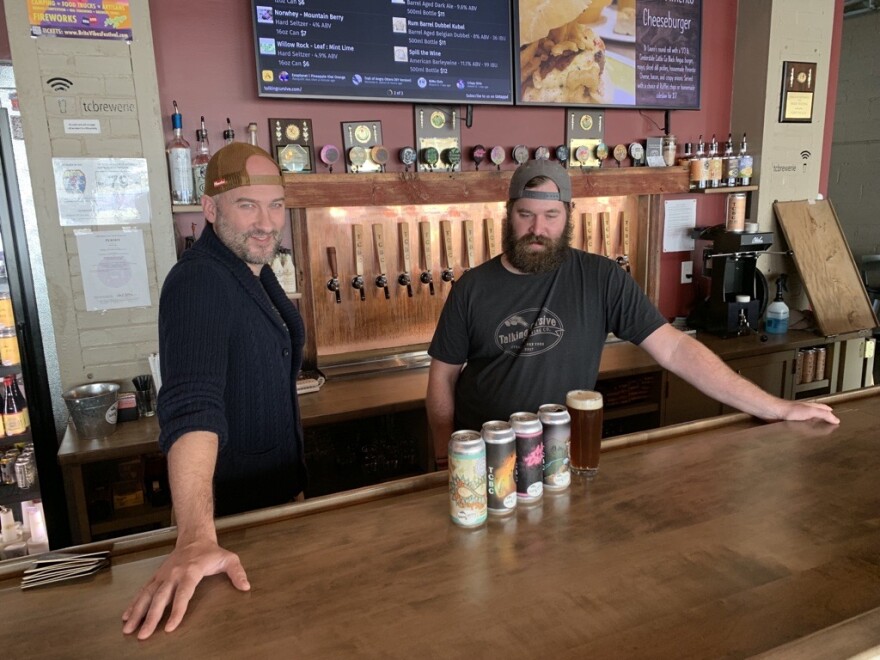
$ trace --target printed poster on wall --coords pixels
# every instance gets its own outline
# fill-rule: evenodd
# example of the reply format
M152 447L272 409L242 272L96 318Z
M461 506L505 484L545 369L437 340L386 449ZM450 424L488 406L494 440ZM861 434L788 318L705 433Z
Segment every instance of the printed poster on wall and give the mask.
M145 158L53 158L53 168L60 221L61 226L137 224L150 222L150 205L147 163Z
M31 36L128 40L132 40L132 27L129 0L26 0L31 28Z
M75 232L87 311L92 311L151 306L145 250L142 229L128 229L94 232L87 229Z

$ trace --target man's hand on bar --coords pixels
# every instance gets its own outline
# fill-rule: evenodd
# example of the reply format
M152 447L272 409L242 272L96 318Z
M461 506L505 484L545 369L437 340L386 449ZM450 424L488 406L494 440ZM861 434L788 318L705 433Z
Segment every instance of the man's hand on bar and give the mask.
M167 633L174 631L181 622L197 586L204 577L225 572L235 588L245 592L251 589L238 555L221 548L215 540L200 540L178 546L167 558L148 584L142 588L122 616L124 634L132 634L139 626L138 639L146 639L152 635L167 608L171 605L171 612L164 629Z

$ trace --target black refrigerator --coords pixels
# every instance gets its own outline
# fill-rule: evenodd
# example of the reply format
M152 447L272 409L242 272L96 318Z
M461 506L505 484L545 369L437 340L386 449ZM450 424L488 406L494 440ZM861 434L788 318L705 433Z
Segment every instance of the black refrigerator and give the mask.
M30 261L8 111L0 107L0 166L2 170L2 185L0 189L0 321L4 322L0 330L0 416L6 421L0 439L0 505L12 510L16 521L22 521L22 502L38 500L42 502L51 548L65 547L70 541L69 528L62 476L57 460L58 443L46 362L40 328L37 302ZM27 407L27 428L22 431L22 415L13 410L17 407L7 392L8 377L14 378ZM6 457L16 458L14 453L26 451L33 444L33 474L29 477L23 464L16 474ZM13 479L8 478L12 469Z

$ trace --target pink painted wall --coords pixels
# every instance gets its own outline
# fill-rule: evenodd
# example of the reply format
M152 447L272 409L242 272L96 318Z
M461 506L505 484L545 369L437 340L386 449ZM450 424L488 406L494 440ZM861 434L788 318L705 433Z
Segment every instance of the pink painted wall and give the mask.
M166 131L170 135L171 100L177 100L183 114L186 137L192 142L199 115L205 115L213 148L222 143L222 132L226 117L230 117L238 138L243 140L247 123L257 121L260 144L268 145L268 117L312 118L316 145L331 143L341 146L341 121L381 120L385 144L392 152L415 141L412 104L329 101L295 101L257 97L250 5L246 0L203 0L195 3L176 0L150 0L160 96ZM712 0L703 2L702 95L701 110L671 112L671 130L682 142L717 133L720 140L737 127L729 127L737 5L736 0ZM531 147L564 143L564 109L549 108L475 106L472 129L462 128L462 140L465 153L475 144L511 146L521 142ZM606 111L606 143L613 145L661 134L653 123L663 125L663 113L658 111L615 110ZM681 262L693 258L691 253L663 254L660 311L667 317L686 314L694 299L693 286L679 284ZM698 196L698 225L705 226L723 222L723 195L710 197ZM178 216L182 232L188 234L193 215ZM389 164L389 169L403 169L399 164Z

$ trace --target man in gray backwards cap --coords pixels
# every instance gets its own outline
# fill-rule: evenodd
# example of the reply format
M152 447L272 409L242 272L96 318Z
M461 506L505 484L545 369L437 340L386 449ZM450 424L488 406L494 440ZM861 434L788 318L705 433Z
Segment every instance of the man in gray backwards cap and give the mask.
M699 342L669 325L632 279L615 261L570 247L572 184L567 171L556 161L534 160L522 164L511 178L503 236L503 254L465 273L449 294L429 349L432 358L426 403L439 467L445 465L447 442L454 429L479 429L488 420L506 420L516 411L535 411L544 403L564 403L568 391L595 387L601 355L608 333L641 346L662 366L721 402L766 420L821 420L838 423L830 408L823 404L787 401L770 395L733 372L716 355Z

